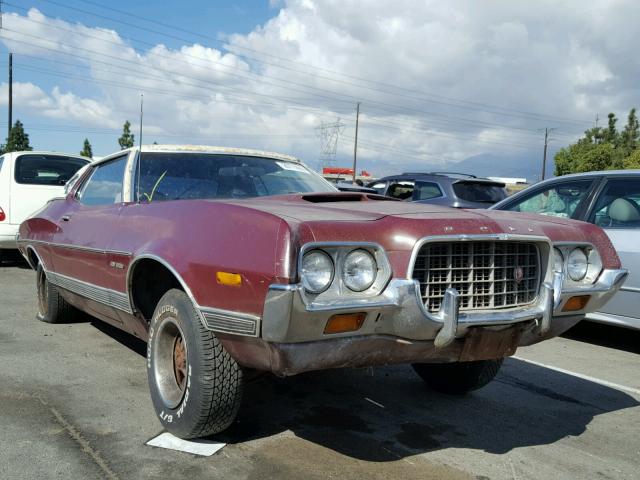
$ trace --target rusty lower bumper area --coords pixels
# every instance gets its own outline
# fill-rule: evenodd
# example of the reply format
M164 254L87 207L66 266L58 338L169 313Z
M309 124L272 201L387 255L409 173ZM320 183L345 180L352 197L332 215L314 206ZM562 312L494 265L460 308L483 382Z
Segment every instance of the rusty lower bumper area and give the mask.
M376 366L407 363L444 363L502 358L514 354L518 346L534 343L560 334L581 320L582 315L559 318L547 334L540 336L535 321L527 321L516 324L497 326L471 327L463 338L457 338L446 347L436 347L433 340L411 340L385 335L366 335L334 338L316 341L293 343L282 343L266 342L262 339L224 335L219 335L225 347L238 362L245 367L271 372L280 376L289 376L309 371L338 368Z

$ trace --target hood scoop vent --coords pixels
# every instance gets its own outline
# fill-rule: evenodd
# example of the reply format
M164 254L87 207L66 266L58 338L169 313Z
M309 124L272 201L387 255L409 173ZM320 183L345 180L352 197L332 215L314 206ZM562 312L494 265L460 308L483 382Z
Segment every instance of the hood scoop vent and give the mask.
M352 193L319 193L315 194L302 195L302 199L309 202L314 203L350 202L375 201L399 201L396 199L374 194Z

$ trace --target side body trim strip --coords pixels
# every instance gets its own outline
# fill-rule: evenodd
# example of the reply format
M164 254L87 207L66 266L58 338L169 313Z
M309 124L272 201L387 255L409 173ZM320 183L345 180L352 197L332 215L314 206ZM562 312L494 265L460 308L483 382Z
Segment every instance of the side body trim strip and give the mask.
M205 319L206 325L210 330L241 335L252 336L257 336L259 332L260 317L248 314L206 307L200 307L202 313Z
M18 242L29 244L38 244L47 245L53 247L61 248L84 251L103 254L110 254L128 256L132 256L132 252L114 250L110 250L91 247L81 246L71 244L57 243L40 240L24 239L19 239Z
M47 279L53 284L74 293L89 299L131 314L133 313L127 294L101 287L60 274L49 271L46 271Z

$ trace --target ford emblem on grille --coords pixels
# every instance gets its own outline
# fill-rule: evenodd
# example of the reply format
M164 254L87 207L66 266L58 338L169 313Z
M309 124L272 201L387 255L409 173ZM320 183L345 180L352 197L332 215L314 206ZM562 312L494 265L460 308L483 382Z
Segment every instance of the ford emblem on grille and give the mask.
M514 278L517 284L521 283L524 277L524 271L522 267L518 267L514 268Z

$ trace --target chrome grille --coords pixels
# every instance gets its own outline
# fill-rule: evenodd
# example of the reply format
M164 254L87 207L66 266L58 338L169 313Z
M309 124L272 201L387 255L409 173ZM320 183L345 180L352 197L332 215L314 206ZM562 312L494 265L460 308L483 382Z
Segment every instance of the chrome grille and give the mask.
M533 302L537 296L540 280L540 259L538 247L534 243L501 241L459 241L426 243L420 247L414 266L413 278L420 282L421 294L426 308L432 312L439 311L446 288L454 288L460 293L460 310L498 309L526 305Z

